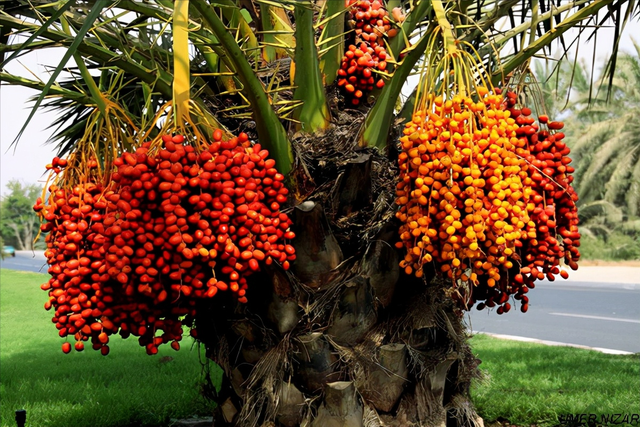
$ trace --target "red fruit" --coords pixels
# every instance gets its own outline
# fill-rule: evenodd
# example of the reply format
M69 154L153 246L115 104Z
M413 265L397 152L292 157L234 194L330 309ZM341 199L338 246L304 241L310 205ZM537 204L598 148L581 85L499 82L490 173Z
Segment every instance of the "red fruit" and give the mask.
M559 130L563 128L565 123L561 122L551 121L553 122L549 122L548 125L549 129L555 130Z
M64 342L62 345L62 349L63 353L67 354L70 353L71 349L71 344L68 342Z
M100 342L101 343L106 344L109 340L109 338L107 334L103 332L99 334L98 339Z

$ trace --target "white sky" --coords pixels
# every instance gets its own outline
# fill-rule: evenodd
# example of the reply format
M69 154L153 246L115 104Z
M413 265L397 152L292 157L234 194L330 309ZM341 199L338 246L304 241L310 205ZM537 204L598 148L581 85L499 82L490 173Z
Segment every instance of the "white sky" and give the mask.
M34 90L22 87L2 84L0 88L0 154L1 158L0 171L1 192L5 192L5 183L12 179L18 179L28 183L35 183L42 180L46 164L51 162L54 156L53 145L44 145L51 134L51 130L45 130L57 115L51 112L46 112L41 109L35 115L16 146L11 147L12 143L28 117L33 103L28 100L38 93ZM64 48L51 48L37 51L21 57L6 66L5 71L12 74L34 79L34 74L43 80L47 81L47 74L44 65L57 65L61 60L64 53Z
M44 167L54 157L53 146L45 144L51 134L51 130L45 130L54 119L56 114L41 111L37 112L15 148L10 148L11 144L29 115L31 104L28 99L35 95L37 91L16 86L1 85L0 90L0 192L5 192L5 183L12 179L18 179L28 183L43 182ZM46 81L47 77L44 65L57 65L65 52L61 47L41 50L22 57L17 61L12 61L6 68L7 72L34 79L32 72ZM631 37L640 42L640 29L632 23L626 29L621 41L621 51L634 52ZM598 60L603 62L612 45L612 31L605 29L598 37ZM583 42L580 47L579 56L590 64L594 45ZM68 65L75 65L72 59Z

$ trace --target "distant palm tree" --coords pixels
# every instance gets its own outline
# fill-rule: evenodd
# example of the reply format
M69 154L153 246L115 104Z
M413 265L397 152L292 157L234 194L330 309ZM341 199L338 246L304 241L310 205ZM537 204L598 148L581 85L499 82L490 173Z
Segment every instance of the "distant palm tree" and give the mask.
M577 126L572 126L574 139L571 144L576 172L576 187L581 198L580 205L584 206L595 201L603 201L623 208L627 215L631 217L637 216L640 210L640 124L637 119L640 112L640 45L634 42L636 54L621 54L617 61L615 77L610 90L600 89L590 96L588 85L573 86L577 93L574 97L569 108ZM584 68L577 68L578 82L589 81Z

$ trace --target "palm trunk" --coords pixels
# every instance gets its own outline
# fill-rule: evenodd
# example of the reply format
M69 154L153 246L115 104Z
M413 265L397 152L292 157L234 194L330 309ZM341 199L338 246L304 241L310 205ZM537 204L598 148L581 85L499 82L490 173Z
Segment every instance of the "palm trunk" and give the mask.
M396 174L392 163L372 150L356 152L352 144L340 143L355 127L350 123L329 131L322 141L308 139L296 141L317 187L314 193L291 213L295 225L297 258L289 272L274 265L253 279L249 303L241 307L230 301L220 309L220 302L196 320L198 336L205 344L208 356L223 368L225 379L216 399L219 404L215 425L309 427L420 426L475 425L479 422L469 399L469 383L477 374L477 362L466 343L466 331L461 314L436 278L426 281L405 275L397 265L403 254L394 248L399 224L395 220L394 190Z
M26 250L26 248L21 235L20 230L17 224L15 223L11 223L7 224L13 229L16 239L19 250Z
M31 217L28 220L24 222L23 226L24 234L23 242L24 246L24 250L33 250L34 232L34 223Z

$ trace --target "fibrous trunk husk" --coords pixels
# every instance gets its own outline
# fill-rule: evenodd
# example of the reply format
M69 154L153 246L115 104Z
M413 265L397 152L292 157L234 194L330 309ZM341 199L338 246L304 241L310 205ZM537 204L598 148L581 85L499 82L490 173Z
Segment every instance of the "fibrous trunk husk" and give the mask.
M358 157L352 160L347 164L344 172L339 176L334 189L333 203L334 211L337 215L343 216L347 216L360 210L371 204L371 173L372 159L370 154L360 154Z
M331 336L334 341L340 344L358 343L375 323L377 318L375 307L375 298L372 287L361 277L357 276L352 280L344 284L343 288L338 298L337 304L331 318L331 324L327 330L327 334Z
M375 240L368 247L363 258L362 265L362 271L363 277L369 278L369 284L373 287L374 293L376 298L383 307L387 306L391 303L400 272L399 263L400 259L397 250L384 240Z
M331 230L323 208L320 203L309 201L301 204L296 207L293 214L294 230L297 236L296 241L296 260L293 264L293 271L303 283L311 287L316 288L320 286L324 275L339 265L343 258L341 249Z
M299 136L295 144L317 187L307 200L292 210L297 258L288 272L275 263L249 278L248 303L243 305L219 298L196 319L198 335L207 348L207 355L223 368L225 379L216 399L219 404L215 425L251 427L268 426L344 427L411 426L477 426L480 422L469 400L470 381L478 375L477 362L466 342L467 334L462 315L446 292L451 285L438 278L428 265L423 279L405 275L397 265L405 254L394 245L398 238L394 202L396 169L394 164L374 149L357 150L350 132L358 123L347 122L327 131L323 140Z
M378 410L387 413L392 411L401 396L405 386L409 383L408 370L406 361L407 355L405 344L395 343L383 345L379 349L378 362L362 376L362 383L359 388L364 398Z
M325 384L336 378L335 368L336 358L323 334L318 332L307 334L297 337L298 350L296 354L296 358L298 365L296 373L306 391L315 392L323 389Z
M418 404L418 417L423 424L427 424L436 427L446 427L446 423L447 413L443 404L444 390L446 378L448 371L455 359L456 354L449 354L448 357L438 363L426 376L421 379L416 388L416 396Z
M278 332L282 335L294 329L300 320L300 312L299 307L296 301L291 299L286 299L275 293L274 292L273 298L268 308L268 313L267 315L269 320L276 324Z
M292 383L283 381L277 391L278 404L276 414L276 421L281 425L285 427L292 427L299 426L301 421L302 421L305 407L305 398L302 392L294 385Z
M363 407L353 382L349 381L341 381L326 384L324 392L324 400L318 411L317 415L311 424L311 427L363 427Z

